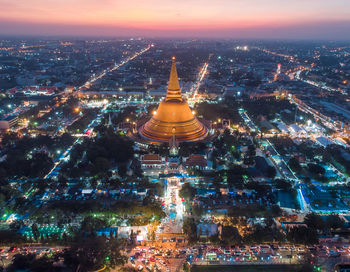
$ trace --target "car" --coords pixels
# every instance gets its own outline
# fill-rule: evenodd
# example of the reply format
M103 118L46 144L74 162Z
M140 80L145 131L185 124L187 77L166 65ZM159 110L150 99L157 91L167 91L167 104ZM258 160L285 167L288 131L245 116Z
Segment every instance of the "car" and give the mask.
M270 251L271 250L270 246L260 246L260 251L264 253L266 253Z
M243 256L246 257L250 257L251 256L250 252L246 252L246 254L245 252Z
M15 252L17 248L16 247L12 247L7 251L10 253L14 253Z

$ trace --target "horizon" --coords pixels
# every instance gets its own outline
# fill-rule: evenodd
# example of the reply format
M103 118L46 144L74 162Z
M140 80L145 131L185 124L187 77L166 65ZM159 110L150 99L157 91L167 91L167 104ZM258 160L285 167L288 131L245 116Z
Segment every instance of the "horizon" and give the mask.
M175 4L169 1L152 0L145 4L139 0L131 1L127 3L108 0L99 1L95 0L84 1L80 0L66 1L68 0L47 2L42 0L36 0L28 1L18 0L14 3L8 0L0 0L1 9L0 14L0 36L47 36L126 37L136 36L162 38L222 38L245 39L337 40L342 41L350 39L350 3L344 0L336 0L331 2L326 0L312 0L308 1L296 0L287 3L277 0L268 0L264 1L250 0L244 1L238 0L232 1L222 0L218 3L212 3L206 0L201 1L195 0L188 2L181 0Z

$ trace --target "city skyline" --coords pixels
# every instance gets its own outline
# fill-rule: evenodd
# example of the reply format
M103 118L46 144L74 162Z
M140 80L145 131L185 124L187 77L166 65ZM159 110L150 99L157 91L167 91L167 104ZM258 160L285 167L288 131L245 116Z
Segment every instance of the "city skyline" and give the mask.
M16 1L0 0L0 35L31 35L54 36L60 35L99 36L131 36L166 37L261 38L301 39L346 40L350 33L350 22L349 17L350 3L342 0L330 1L304 1L298 0L285 3L276 0L260 1L253 0L245 1L230 1L222 0L219 4L208 1L180 1L176 2L152 0L145 3L141 1L120 2L107 0L103 1L54 1L48 2L40 0L30 1Z
M272 272L345 272L350 270L350 0L128 0L0 0L0 272L73 272L205 272L209 271Z
M94 38L88 39L22 38L0 39L0 221L0 271L111 271L194 272L215 269L219 263L226 272L239 267L245 271L291 271L296 272L339 271L336 266L347 269L350 258L350 248L347 234L350 229L350 65L349 42L284 42L207 39ZM92 256L87 263L85 256Z

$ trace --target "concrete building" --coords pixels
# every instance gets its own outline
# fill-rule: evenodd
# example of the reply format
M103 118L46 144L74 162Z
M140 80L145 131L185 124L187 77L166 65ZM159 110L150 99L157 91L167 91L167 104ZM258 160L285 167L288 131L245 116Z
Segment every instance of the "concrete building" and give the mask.
M0 129L3 130L7 130L12 128L17 125L18 121L18 117L13 115L10 115L5 118L0 120Z

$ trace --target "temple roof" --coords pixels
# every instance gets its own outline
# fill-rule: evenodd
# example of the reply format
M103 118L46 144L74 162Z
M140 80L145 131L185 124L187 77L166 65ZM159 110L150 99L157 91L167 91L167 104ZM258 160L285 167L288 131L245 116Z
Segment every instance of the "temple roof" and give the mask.
M168 86L167 93L165 99L165 101L174 100L182 101L181 91L178 78L175 62L175 57L172 57L172 64L171 69Z
M139 134L145 139L151 142L168 142L172 140L180 142L184 141L191 142L201 140L207 137L208 133L207 129L194 115L185 99L182 99L181 95L181 91L178 79L175 63L175 58L173 57L167 92L165 99L160 103L157 110L154 114L151 119L139 128Z

